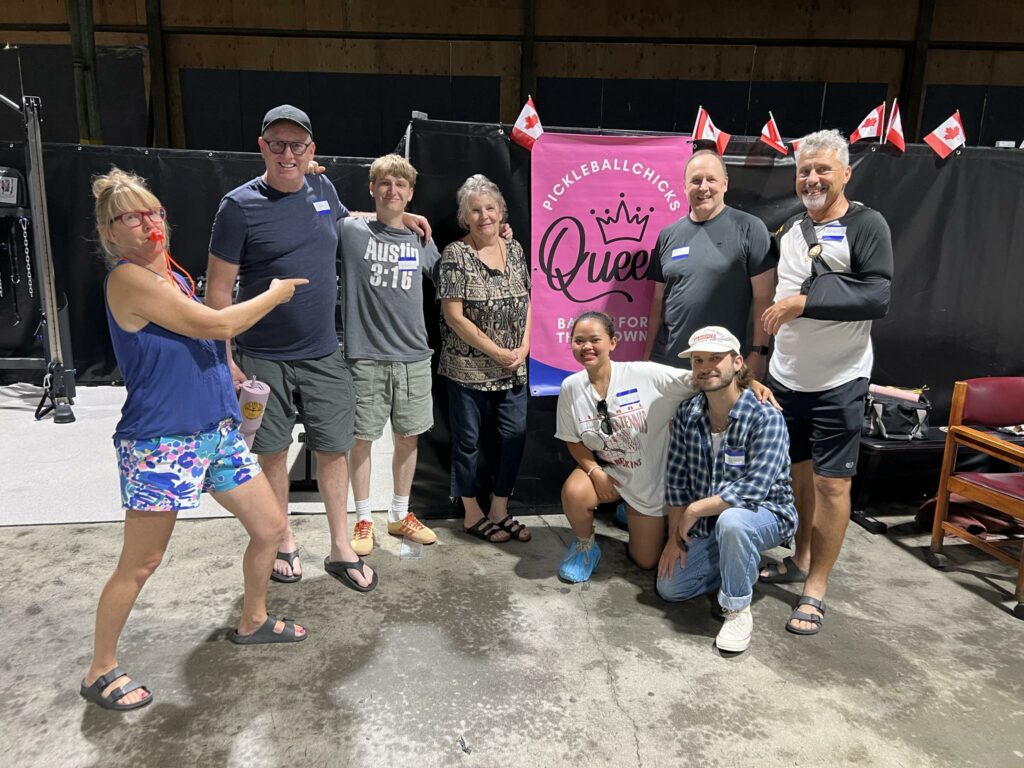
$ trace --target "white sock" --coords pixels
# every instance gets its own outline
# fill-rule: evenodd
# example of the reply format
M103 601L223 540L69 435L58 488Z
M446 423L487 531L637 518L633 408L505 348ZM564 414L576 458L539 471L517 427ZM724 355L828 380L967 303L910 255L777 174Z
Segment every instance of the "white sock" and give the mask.
M389 522L399 522L406 517L409 511L409 496L400 496L394 493L393 495L388 515Z
M577 537L578 547L578 551L587 551L592 548L595 540L595 536L593 533L588 537Z
M356 500L355 503L357 516L359 521L367 520L372 522L372 518L369 498L362 500Z

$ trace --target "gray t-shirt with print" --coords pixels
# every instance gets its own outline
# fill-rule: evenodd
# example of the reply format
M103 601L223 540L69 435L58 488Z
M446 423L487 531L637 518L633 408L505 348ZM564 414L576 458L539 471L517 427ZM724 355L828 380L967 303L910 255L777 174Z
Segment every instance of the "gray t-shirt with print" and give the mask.
M344 349L347 359L366 359L397 362L414 362L431 358L423 310L423 276L433 281L440 255L432 239L423 245L417 235L405 228L394 228L363 218L346 218L338 221L338 257L343 286Z

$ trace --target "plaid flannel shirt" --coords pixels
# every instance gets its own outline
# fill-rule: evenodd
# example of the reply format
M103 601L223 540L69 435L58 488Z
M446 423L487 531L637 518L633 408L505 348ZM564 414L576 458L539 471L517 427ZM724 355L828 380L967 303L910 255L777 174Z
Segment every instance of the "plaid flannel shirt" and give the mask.
M729 413L729 424L718 454L713 457L706 397L701 393L680 405L672 421L666 471L666 503L670 506L684 507L697 500L718 495L730 506L756 510L759 506L770 510L778 519L783 541L790 542L796 529L797 517L791 485L788 433L782 415L769 404L761 404L750 389L745 389ZM690 536L703 537L710 535L717 519L717 515L698 518Z

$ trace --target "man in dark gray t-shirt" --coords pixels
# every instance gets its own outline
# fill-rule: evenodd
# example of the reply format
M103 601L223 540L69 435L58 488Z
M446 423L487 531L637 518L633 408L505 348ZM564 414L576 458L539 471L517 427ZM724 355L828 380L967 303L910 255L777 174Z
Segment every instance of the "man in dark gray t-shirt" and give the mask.
M373 547L373 524L370 507L371 451L373 442L381 437L389 419L394 437L393 494L388 513L388 533L421 544L434 544L437 536L409 511L409 499L417 460L418 436L433 427L431 356L423 310L423 278L433 278L440 255L432 240L425 243L403 226L402 218L414 191L417 172L407 159L391 153L375 160L370 169L369 190L375 202L376 221L347 219L338 222L339 245L338 254L345 296L344 317L345 352L356 394L355 443L350 453L352 487L358 517L351 545L359 556L369 555Z
M720 156L709 150L699 150L689 159L684 172L685 187L690 208L689 215L668 226L660 233L647 276L656 283L649 317L645 359L676 366L685 366L687 361L678 357L693 332L702 327L713 325L724 327L745 342L746 362L756 379L762 380L766 367L769 337L759 322L754 324L753 339L748 338L752 302L755 319L771 304L774 286L774 270L770 255L770 240L766 227L760 219L725 205L724 196L728 186L727 170Z

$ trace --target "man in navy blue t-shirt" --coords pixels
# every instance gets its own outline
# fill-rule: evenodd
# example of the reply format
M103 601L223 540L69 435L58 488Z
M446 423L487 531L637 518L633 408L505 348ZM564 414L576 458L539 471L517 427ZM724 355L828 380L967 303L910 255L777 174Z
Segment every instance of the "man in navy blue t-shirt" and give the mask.
M378 578L353 551L348 536L347 513L348 468L346 454L354 443L354 391L335 328L337 220L350 215L326 176L305 174L316 151L309 118L303 111L285 104L266 113L258 143L266 168L265 173L226 194L220 203L211 235L206 302L215 309L230 305L237 276L239 302L264 290L274 277L306 277L310 283L297 290L291 306L285 311L274 311L236 339L240 368L228 355L236 385L251 375L270 386L271 395L253 447L272 486L282 514L286 515L289 486L287 455L296 418L303 422L309 447L316 453L318 486L325 505L331 537L331 548L324 567L344 583L360 592L374 589ZM302 574L290 525L280 546L272 578L284 582L298 581ZM409 225L426 226L425 218L410 215Z

